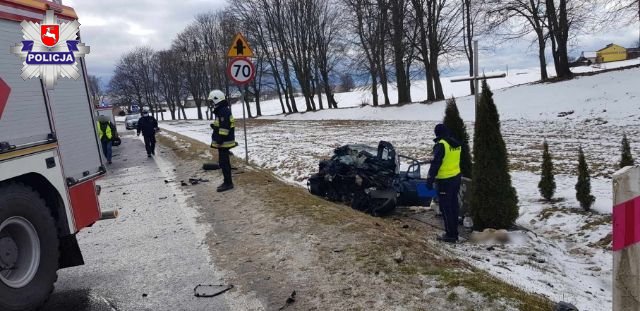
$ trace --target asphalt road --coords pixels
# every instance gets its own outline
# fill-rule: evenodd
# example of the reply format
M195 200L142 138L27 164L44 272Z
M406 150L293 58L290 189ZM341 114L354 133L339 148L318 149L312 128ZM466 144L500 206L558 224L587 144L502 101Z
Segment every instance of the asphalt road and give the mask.
M207 257L206 244L202 243L203 238L194 221L194 210L184 203L184 199L173 182L167 183L173 169L157 149L158 158L147 158L143 142L121 128L122 145L114 148L114 157L107 176L98 182L102 187L100 202L103 210L120 209L119 219L101 221L77 234L86 265L60 270L54 293L42 310L66 311L139 310L227 310L232 308L224 294L211 298L199 298L194 296L194 288L199 284L223 284L221 276Z

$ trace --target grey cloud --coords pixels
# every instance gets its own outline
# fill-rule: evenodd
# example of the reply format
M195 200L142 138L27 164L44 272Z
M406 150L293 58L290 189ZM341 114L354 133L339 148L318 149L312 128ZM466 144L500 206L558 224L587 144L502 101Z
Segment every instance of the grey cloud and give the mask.
M225 0L182 0L178 1L154 0L63 0L64 4L74 7L79 18L82 40L91 47L91 53L87 57L87 64L89 72L98 76L105 82L111 75L114 65L122 54L138 46L147 45L155 49L167 49L178 32L182 31L186 25L194 20L196 14L223 9L227 5Z

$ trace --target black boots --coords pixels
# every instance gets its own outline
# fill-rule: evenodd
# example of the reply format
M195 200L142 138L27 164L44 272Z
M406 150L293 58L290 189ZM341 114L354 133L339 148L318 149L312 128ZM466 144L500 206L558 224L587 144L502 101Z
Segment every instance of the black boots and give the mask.
M230 190L234 188L233 184L229 183L224 183L217 187L217 192L222 192Z
M442 242L451 243L455 244L458 240L458 238L450 237L445 234L444 234L440 236L437 236L437 240Z

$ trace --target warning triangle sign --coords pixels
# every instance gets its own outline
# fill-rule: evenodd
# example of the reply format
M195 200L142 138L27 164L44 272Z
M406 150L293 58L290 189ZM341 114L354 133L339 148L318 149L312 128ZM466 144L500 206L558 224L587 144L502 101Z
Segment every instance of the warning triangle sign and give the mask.
M228 52L227 57L252 57L254 56L253 52L244 36L240 33L237 33L234 38Z

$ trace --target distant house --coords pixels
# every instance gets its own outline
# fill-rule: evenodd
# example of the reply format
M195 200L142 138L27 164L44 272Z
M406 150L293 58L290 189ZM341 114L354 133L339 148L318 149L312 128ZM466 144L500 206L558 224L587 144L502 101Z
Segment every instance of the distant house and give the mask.
M631 48L627 49L627 58L630 59L640 58L640 48Z
M611 62L618 61L627 60L627 49L621 46L612 43L608 45L602 49L597 51L597 57L596 62L601 63Z
M582 52L581 58L579 59L584 59L585 61L589 61L591 65L591 63L595 63L597 58L597 52Z

